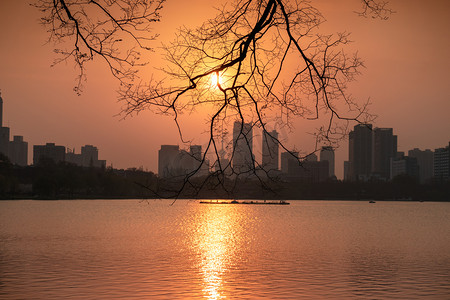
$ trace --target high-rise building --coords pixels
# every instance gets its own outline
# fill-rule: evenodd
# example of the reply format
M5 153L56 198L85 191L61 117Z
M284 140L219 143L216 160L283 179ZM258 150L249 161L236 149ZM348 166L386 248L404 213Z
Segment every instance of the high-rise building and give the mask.
M429 149L427 149L423 151L417 148L412 149L414 150L409 150L408 152L408 156L416 158L419 170L419 179L421 184L431 181L431 180L433 176L433 153L434 152Z
M317 182L322 182L328 180L329 161L317 161L317 156L313 154L308 155L305 160L300 163L298 159L298 152L281 152L281 172L284 178L290 181Z
M207 160L203 161L202 152L202 147L199 145L192 145L189 152L184 150L180 150L178 145L161 145L161 148L158 153L158 174L160 178L171 178L189 175L196 176L203 176L208 174L209 170L209 161Z
M192 175L193 176L203 176L208 174L209 170L209 161L202 161L202 149L201 145L192 145L189 152L183 150L179 151L178 155L172 165L172 173L178 176Z
M397 136L393 134L393 128L375 128L372 134L373 138L372 147L373 147L372 154L372 176L376 177L380 179L387 180L391 178L390 174L391 160L395 158L397 151Z
M3 127L3 100L0 92L0 153L2 153L7 156L9 156L9 147L10 129L7 127Z
M372 124L359 124L354 127L354 130L350 132L349 137L349 173L348 175L351 180L362 180L364 181L370 178L372 167Z
M321 148L320 155L320 161L328 161L329 171L328 170L329 177L334 177L335 175L335 154L334 149L330 146L325 146Z
M294 164L299 164L298 159L299 153L295 151L291 152L282 152L281 155L281 173L285 174L289 174L289 167L291 167L291 169Z
M233 152L232 159L234 172L238 174L248 172L254 168L253 150L253 140L252 123L242 123L235 120L233 130Z
M3 100L1 96L1 91L0 94L0 127L4 126L3 125Z
M9 145L10 129L7 127L0 127L0 152L9 157Z
M433 177L438 181L448 181L450 177L450 141L448 147L435 149L434 154L434 166Z
M27 166L28 162L28 143L23 140L23 136L14 136L12 141L9 142L9 157L11 161L11 163L21 166Z
M270 132L263 131L262 157L262 168L267 172L271 172L279 170L279 154L278 131L274 130Z
M317 162L318 160L318 158L316 154L315 153L311 153L309 154L305 157L305 161L312 162Z
M14 136L12 141L10 141L10 128L6 127L3 127L3 100L0 92L0 152L7 156L11 162L11 163L16 164L22 166L26 166L28 161L28 143L23 141L23 136Z
M81 148L82 166L88 167L91 166L97 166L98 158L98 149L92 145L86 145L82 147Z
M395 158L391 158L391 178L389 179L393 179L397 176L402 175L407 175L413 178L419 179L419 168L417 163L417 159L414 157L410 157L402 155L400 155Z
M344 171L344 180L347 181L351 181L350 174L350 162L348 161L344 161L343 167Z
M179 152L179 146L177 145L161 145L161 149L158 152L158 176L161 178L168 178L174 176L173 171L173 166Z
M34 165L38 164L41 160L45 158L53 160L56 163L65 161L65 147L63 146L56 146L55 143L48 143L45 145L34 145L33 148L33 163Z

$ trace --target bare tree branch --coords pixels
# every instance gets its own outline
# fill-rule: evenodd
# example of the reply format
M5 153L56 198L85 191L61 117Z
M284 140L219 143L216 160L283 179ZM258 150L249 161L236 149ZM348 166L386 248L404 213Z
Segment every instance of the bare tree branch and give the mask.
M265 184L268 174L253 156L252 138L247 127L267 133L273 124L290 128L293 119L318 120L325 124L316 131L316 152L320 143L334 144L346 135L349 122L367 122L372 118L367 109L370 101L355 101L348 92L348 85L360 73L363 63L356 53L348 53L345 48L351 42L348 33L323 34L319 26L325 21L321 14L308 0L235 0L227 2L218 11L216 17L206 21L198 29L182 28L177 32L173 41L162 48L167 64L162 70L165 74L165 79L136 80L136 69L140 56L139 49L149 49L146 43L156 37L148 34L151 23L158 21L164 0L96 0L39 0L36 6L44 12L42 23L49 27L50 41L73 41L71 50L58 51L62 56L61 60L74 59L80 70L78 92L84 77L85 63L99 56L106 62L112 73L122 83L118 98L125 104L124 115L128 116L147 109L173 117L183 141L183 131L178 121L179 114L192 112L198 106L207 105L211 111L209 118L209 137L204 154L196 167L184 177L181 186L177 187L178 193L188 187L196 192L212 181L226 189L225 176L253 177ZM362 7L360 15L386 19L392 12L383 1L371 0L360 0ZM231 142L227 142L229 162L223 166L221 161L224 139L231 124L236 121L242 125ZM202 181L192 180L211 155L217 169ZM238 167L234 161L240 151L250 152L247 169ZM290 150L277 138L273 137L282 148L290 153L301 163L307 155L301 156ZM134 41L135 47L122 51L124 38ZM243 139L247 145L243 151L235 139ZM94 12L101 17L92 18ZM213 77L217 82L211 85Z
M102 59L106 64L114 77L124 84L130 84L136 77L137 67L145 65L145 62L140 62L142 50L152 50L149 43L155 39L156 35L150 33L151 25L160 20L160 12L165 0L37 0L33 5L42 12L41 22L47 29L50 35L48 41L66 46L62 49L54 49L58 56L54 64L64 61L73 60L79 72L74 90L79 94L82 90L83 83L86 79L86 64L96 58Z

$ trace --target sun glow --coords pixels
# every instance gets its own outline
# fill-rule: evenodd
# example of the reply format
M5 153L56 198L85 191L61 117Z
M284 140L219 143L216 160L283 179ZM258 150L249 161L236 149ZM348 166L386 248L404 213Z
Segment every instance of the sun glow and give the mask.
M221 87L223 83L222 76L220 76L219 72L216 72L211 74L211 85L213 88L217 88Z

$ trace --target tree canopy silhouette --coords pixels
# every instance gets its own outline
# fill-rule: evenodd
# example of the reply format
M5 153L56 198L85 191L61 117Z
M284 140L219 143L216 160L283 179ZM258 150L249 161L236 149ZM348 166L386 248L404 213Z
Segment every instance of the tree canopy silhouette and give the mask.
M150 50L150 44L157 36L150 31L151 24L160 21L164 0L38 0L35 6L43 11L42 23L46 25L53 41L70 41L68 50L56 50L60 56L59 61L73 59L79 70L79 83L75 89L79 93L85 74L85 64L93 59L102 58L120 83L119 98L124 104L124 115L130 115L146 109L173 116L183 141L183 130L178 122L179 114L192 112L198 106L208 106L209 139L199 166L185 177L183 186L192 184L189 178L201 169L208 155L213 155L218 168L214 175L222 176L227 172L240 176L242 171L236 169L232 163L236 150L232 141L227 145L229 162L222 166L223 142L230 123L237 121L241 124L240 136L245 139L251 151L251 144L243 130L245 123L259 129L278 142L286 151L291 151L276 137L270 135L269 126L290 126L293 119L325 120L316 135L318 142L332 145L346 134L349 121L366 122L372 118L367 109L368 101L357 101L351 97L347 87L359 73L363 63L356 53L349 53L345 48L350 43L349 32L328 34L321 32L319 27L325 21L319 10L314 7L314 1L292 0L236 0L224 1L216 16L206 21L198 28L183 27L177 31L172 42L162 47L166 63L163 69L164 78L137 79L137 70L146 64L139 62L143 51ZM358 15L384 19L391 13L385 1L369 0L354 0L360 4ZM244 172L257 175L257 170L263 169L253 157L249 168ZM303 158L291 152L300 162Z

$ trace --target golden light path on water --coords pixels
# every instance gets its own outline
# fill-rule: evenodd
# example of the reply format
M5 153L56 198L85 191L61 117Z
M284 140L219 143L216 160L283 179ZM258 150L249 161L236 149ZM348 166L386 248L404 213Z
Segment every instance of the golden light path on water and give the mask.
M193 239L193 245L199 253L200 261L199 267L203 277L203 293L206 299L223 299L228 298L224 294L224 282L223 275L227 272L238 262L239 258L238 248L242 238L242 224L240 223L242 215L237 212L235 207L220 205L205 205L203 212L197 223L197 227Z

